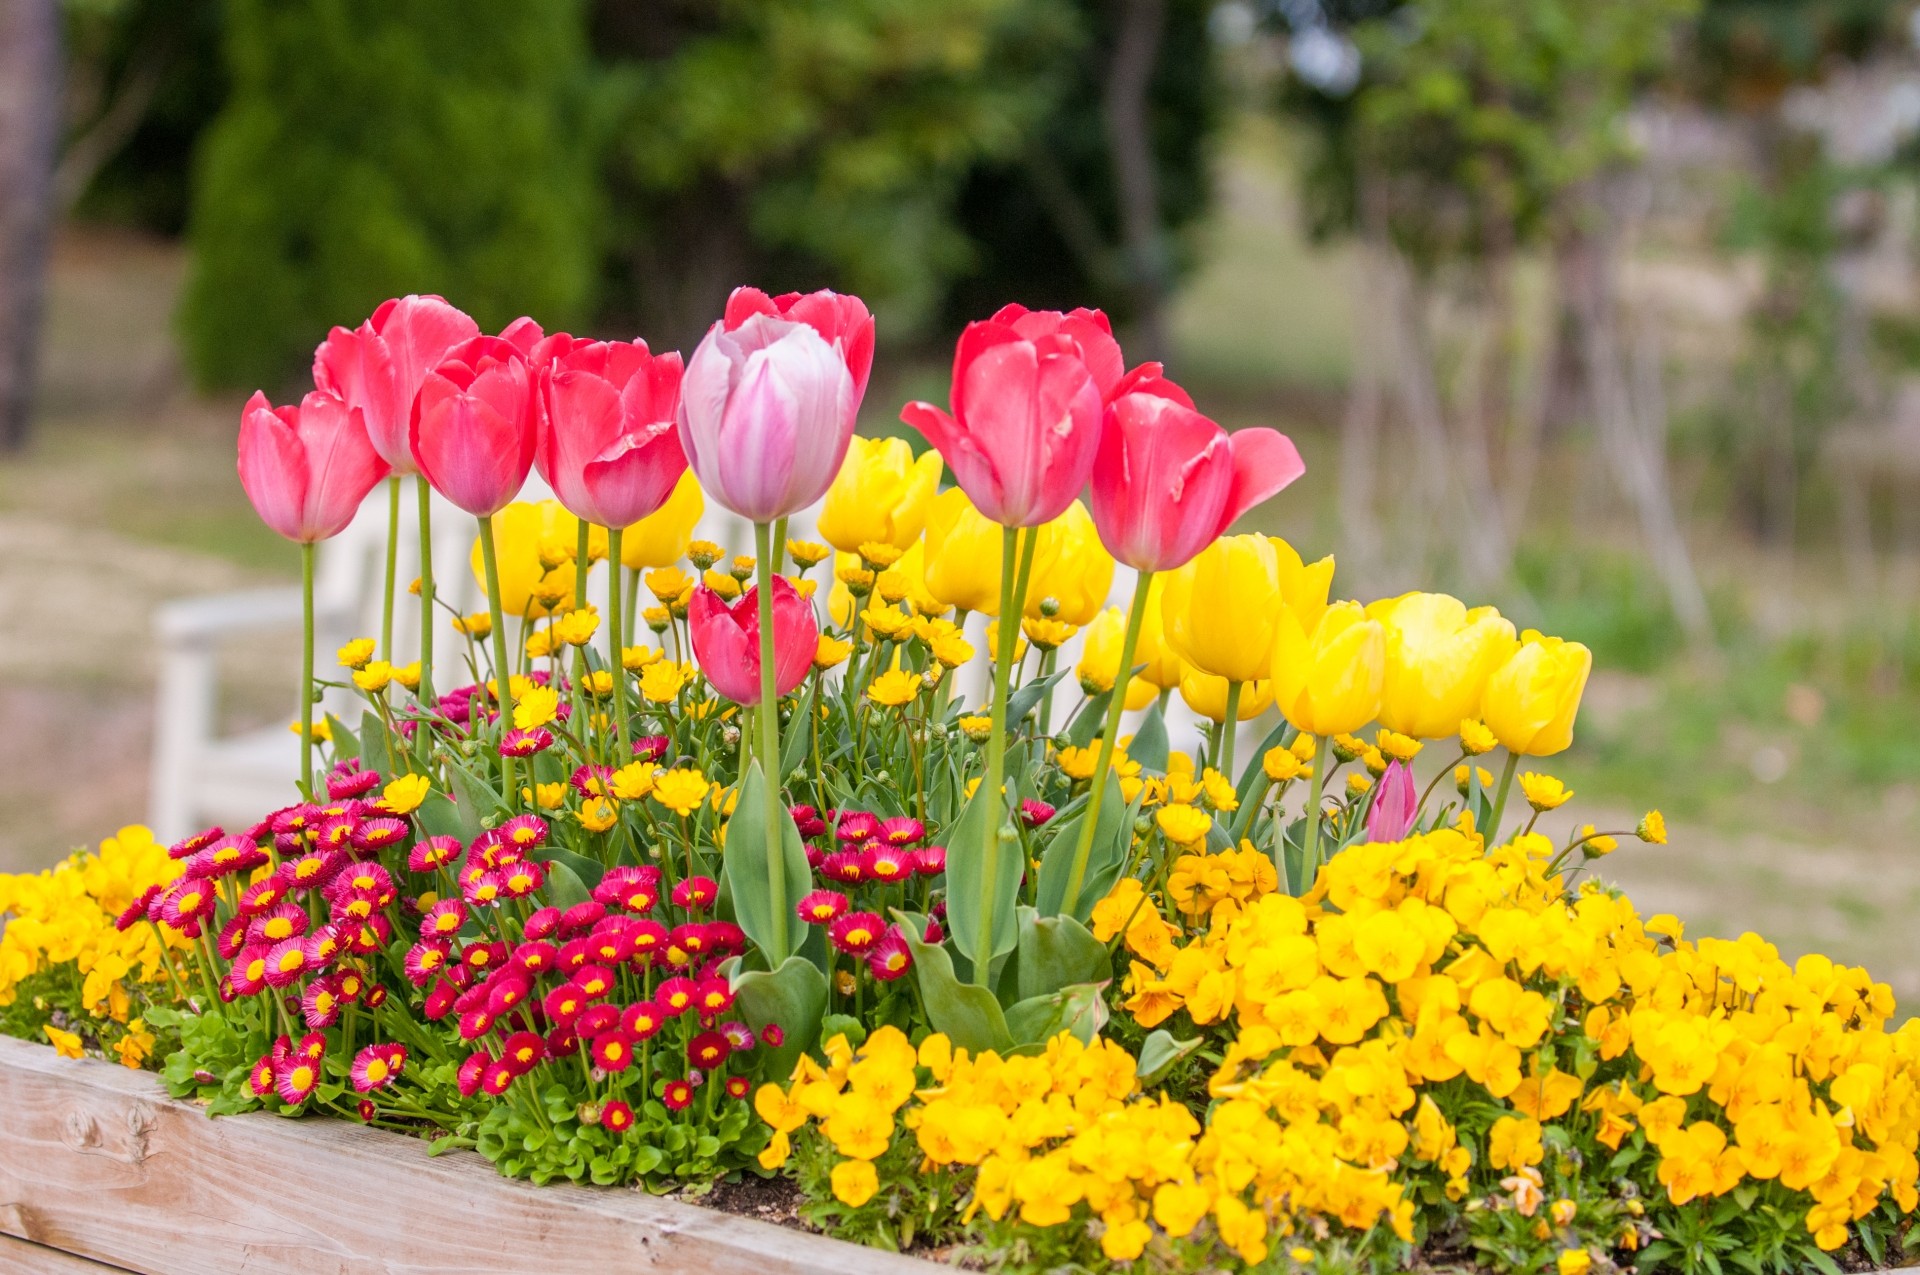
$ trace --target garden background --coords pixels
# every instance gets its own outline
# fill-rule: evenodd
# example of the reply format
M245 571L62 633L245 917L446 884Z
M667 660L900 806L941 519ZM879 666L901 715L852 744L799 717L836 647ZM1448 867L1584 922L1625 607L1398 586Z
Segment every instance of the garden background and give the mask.
M1553 763L1601 826L1630 827L1647 804L1668 813L1670 845L1627 843L1601 866L1648 912L1677 912L1694 935L1760 930L1790 958L1815 947L1889 981L1908 1011L1920 998L1920 624L1920 28L1911 4L1874 0L929 0L0 0L0 456L0 872L39 868L143 815L152 708L151 609L166 598L294 578L298 555L254 518L232 469L240 402L257 385L283 400L326 330L403 291L439 291L493 329L524 310L549 327L689 349L735 283L858 291L879 315L882 344L862 432L891 432L902 401L940 397L952 333L1006 301L1109 309L1132 361L1158 356L1221 424L1281 427L1307 457L1308 478L1254 517L1311 557L1337 553L1336 597L1451 588L1595 651L1574 749ZM228 652L227 726L282 720L294 702L297 632Z

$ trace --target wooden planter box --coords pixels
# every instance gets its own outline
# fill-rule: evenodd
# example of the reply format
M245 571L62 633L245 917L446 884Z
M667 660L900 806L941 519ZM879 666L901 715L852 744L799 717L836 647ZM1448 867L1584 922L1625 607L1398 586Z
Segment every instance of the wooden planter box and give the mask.
M265 1113L209 1119L200 1107L171 1099L154 1075L98 1061L61 1059L51 1047L0 1037L0 1270L12 1275L130 1271L151 1275L220 1275L227 1272L381 1273L538 1272L542 1275L612 1275L633 1270L730 1275L925 1275L931 1264L631 1190L531 1185L502 1178L481 1158L465 1150L430 1159L420 1141L336 1120L287 1120Z

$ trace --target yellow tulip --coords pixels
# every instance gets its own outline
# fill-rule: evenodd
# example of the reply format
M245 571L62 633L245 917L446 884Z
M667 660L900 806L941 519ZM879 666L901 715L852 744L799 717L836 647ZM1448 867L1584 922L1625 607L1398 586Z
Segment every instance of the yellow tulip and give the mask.
M998 615L1001 580L1002 529L979 513L962 490L956 487L935 495L927 507L924 548L926 590L938 603L992 616Z
M1143 666L1136 678L1165 691L1178 687L1185 665L1178 652L1165 640L1162 603L1166 574L1156 574L1151 582L1148 602L1136 648L1134 660L1136 667Z
M1166 640L1185 661L1202 672L1240 682L1260 681L1268 675L1283 600L1275 543L1260 535L1222 537L1184 566L1167 574L1161 609Z
M1088 694L1098 694L1110 690L1118 674L1118 665L1126 627L1126 615L1120 608L1103 609L1085 629L1082 656L1076 668L1076 676ZM1125 705L1128 710L1142 710L1156 698L1158 687L1139 676L1130 678ZM1141 663L1140 654L1136 651L1135 664ZM1143 619L1143 634L1147 626Z
M1275 700L1283 715L1299 730L1321 736L1354 732L1375 718L1379 711L1386 658L1385 630L1377 620L1370 619L1356 601L1329 604L1311 634L1304 631L1291 608L1283 612L1273 650L1271 667Z
M1303 632L1312 633L1326 608L1335 566L1335 559L1330 555L1306 565L1296 550L1285 540L1275 537L1269 539L1275 550L1279 582L1284 604L1295 613Z
M856 552L863 543L887 544L904 550L920 537L943 470L941 455L930 449L916 460L908 443L902 438L871 439L853 436L840 471L828 491L817 523L820 536L842 552Z
M673 565L686 554L693 530L705 511L704 497L693 471L689 469L682 474L668 500L658 511L623 530L622 564L630 569L664 568Z
M1573 726L1592 664L1591 652L1584 646L1528 630L1522 635L1520 647L1489 676L1482 695L1481 718L1503 746L1516 755L1549 756L1568 748L1572 740Z
M1105 549L1085 505L1077 498L1061 516L1041 527L1025 601L1026 618L1042 619L1042 602L1050 596L1058 605L1056 619L1078 626L1088 625L1100 612L1111 589L1116 562Z
M1462 721L1476 716L1488 676L1508 659L1518 645L1513 625L1490 606L1468 610L1463 603L1445 594L1415 593L1371 603L1366 614L1381 623L1386 633L1386 668L1379 719L1382 725L1398 733L1425 739L1442 739L1460 731Z
M1193 712L1216 722L1225 722L1229 684L1226 678L1207 674L1188 664L1179 682L1179 691L1182 699ZM1268 680L1243 683L1235 720L1242 721L1249 720L1265 710L1273 701L1272 685Z
M578 520L555 500L513 503L493 516L502 613L511 616L545 616L549 610L535 595L541 591L561 601L559 609L571 609L576 567L570 558L577 546ZM482 552L477 537L470 556L472 571L484 592L487 583ZM550 568L546 564L555 561L559 564Z

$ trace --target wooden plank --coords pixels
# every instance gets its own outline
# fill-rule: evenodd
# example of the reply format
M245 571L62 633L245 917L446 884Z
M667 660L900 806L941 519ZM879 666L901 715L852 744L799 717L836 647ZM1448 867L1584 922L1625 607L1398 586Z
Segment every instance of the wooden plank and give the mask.
M125 1269L110 1266L52 1248L0 1234L0 1270L10 1275L115 1275Z
M464 1151L430 1159L419 1141L335 1120L289 1120L263 1113L210 1120L199 1107L171 1100L152 1075L93 1060L61 1060L50 1047L0 1037L0 1232L149 1275L239 1275L240 1271L362 1275L451 1275L456 1272L538 1271L543 1275L600 1275L628 1269L707 1275L925 1275L930 1264L632 1191L527 1184L503 1179L479 1156Z

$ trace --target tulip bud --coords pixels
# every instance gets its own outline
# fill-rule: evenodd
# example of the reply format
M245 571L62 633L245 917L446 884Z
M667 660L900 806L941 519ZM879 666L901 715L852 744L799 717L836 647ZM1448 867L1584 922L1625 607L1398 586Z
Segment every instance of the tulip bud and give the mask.
M1276 551L1272 542L1263 536L1247 535L1218 539L1183 567L1167 575L1161 608L1166 638L1183 659L1200 673L1240 682L1265 681L1270 674L1276 624L1283 604Z
M832 486L828 490L818 521L819 534L837 549L847 553L859 552L863 544L880 544L903 550L919 539L925 524L927 509L936 492L943 469L940 453L929 450L916 459L906 440L898 438L871 439L855 436Z
M1287 720L1298 730L1320 735L1341 734L1359 729L1377 716L1385 667L1385 634L1379 622L1368 618L1357 602L1340 602L1327 607L1311 634L1303 631L1292 608L1285 610L1278 624L1279 636L1273 647L1271 668L1275 701Z
M1503 746L1516 755L1549 756L1564 750L1571 744L1574 722L1593 661L1587 647L1527 630L1520 646L1488 679L1481 702L1481 718Z

